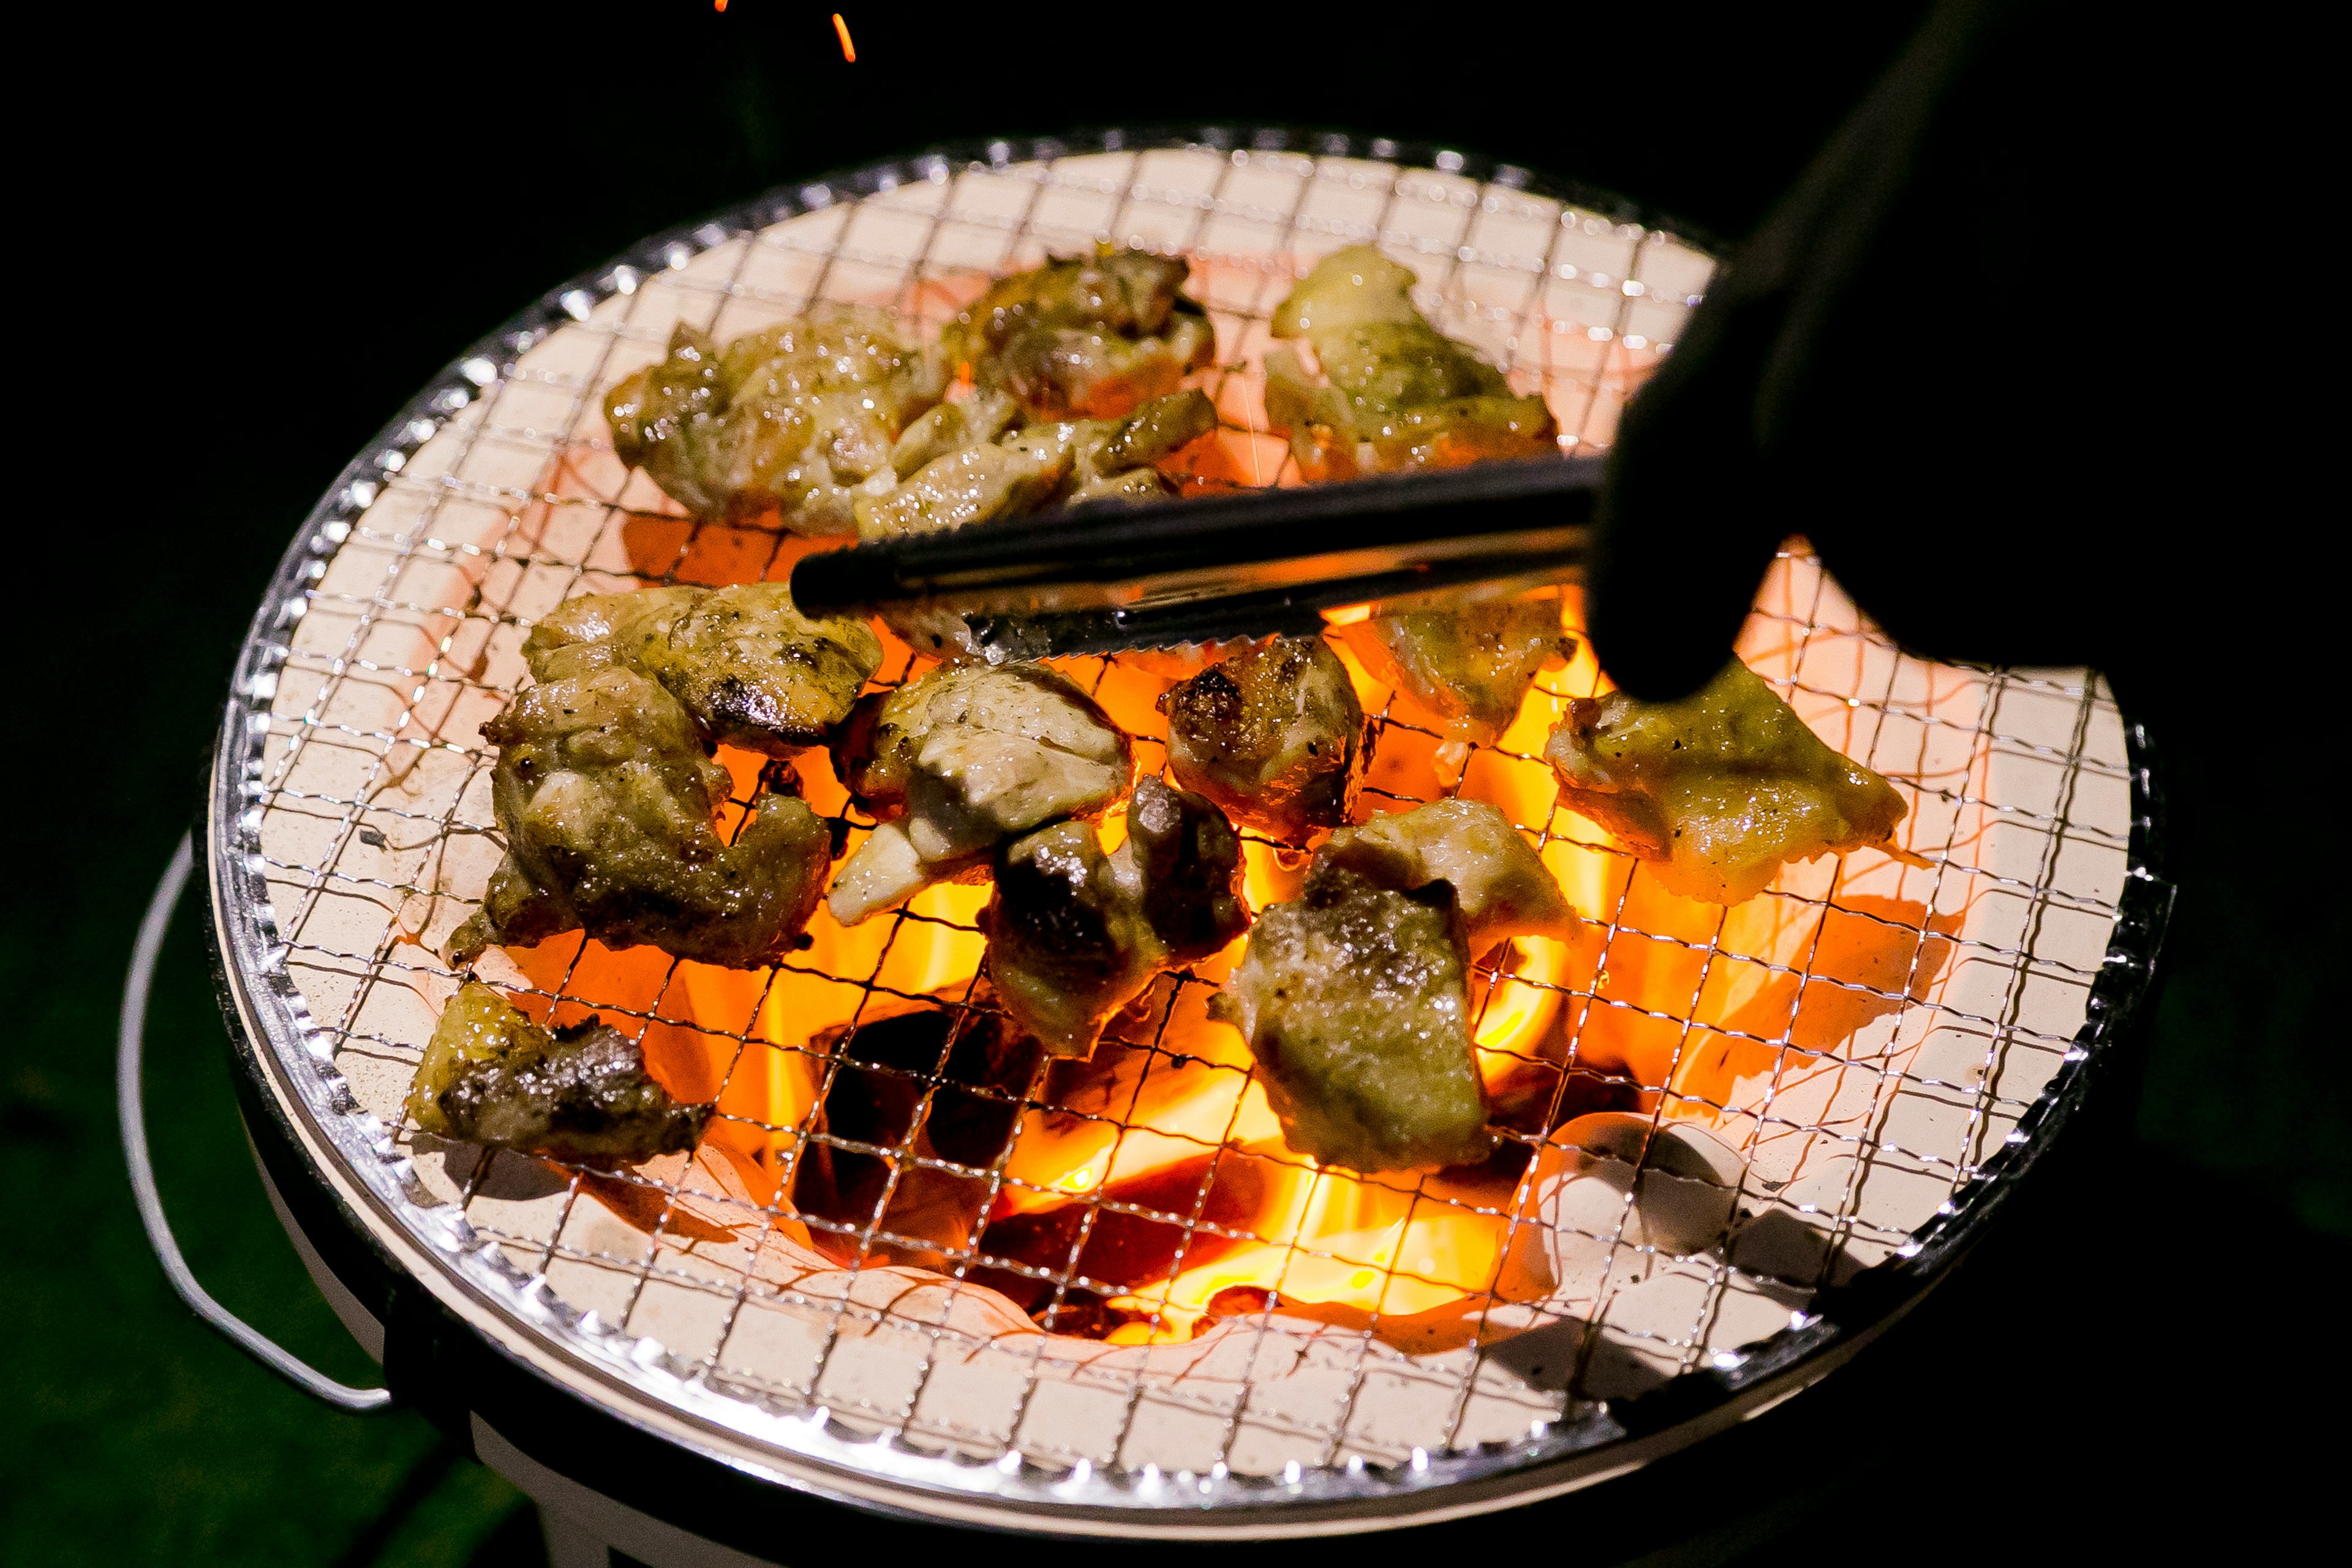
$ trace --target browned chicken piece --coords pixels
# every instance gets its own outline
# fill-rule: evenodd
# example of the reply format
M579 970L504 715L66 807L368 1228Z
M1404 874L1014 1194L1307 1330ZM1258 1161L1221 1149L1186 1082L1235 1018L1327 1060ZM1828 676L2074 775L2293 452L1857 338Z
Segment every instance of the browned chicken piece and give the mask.
M621 382L604 401L616 454L631 467L642 467L663 490L697 517L751 522L772 514L795 533L824 534L848 531L855 487L890 467L894 446L909 421L938 402L944 386L939 365L901 335L888 312L861 307L819 306L803 317L746 334L720 346L704 333L682 324L675 330L667 358Z
M1289 347L1276 348L1265 356L1265 404L1271 426L1286 433L1302 470L1310 480L1414 467L1452 467L1489 458L1530 456L1556 448L1557 427L1542 397L1513 395L1504 375L1465 346L1441 334L1415 308L1408 292L1416 276L1370 246L1356 246L1327 255L1275 310L1272 335L1311 344L1319 363L1319 380Z
M1241 963L1211 1005L1212 1016L1238 1028L1256 1059L1258 1076L1290 1150L1323 1163L1369 1173L1475 1163L1492 1150L1483 1090L1472 1047L1468 994L1469 956L1452 887L1440 881L1411 893L1385 888L1345 866L1317 866L1296 901L1274 905L1258 915Z
M626 1036L592 1017L582 1024L551 1031L538 1025L488 986L468 982L446 1005L414 1079L406 1108L423 1131L443 1138L572 1161L640 1160L694 1149L714 1108L709 1104L680 1104L646 1071L642 1049Z
M828 899L835 919L848 926L902 901L932 883L982 869L1002 844L1053 821L1098 815L1127 793L1133 770L1129 741L1097 703L1068 680L1040 665L942 666L890 693L864 698L834 744L836 775L881 823L841 868Z
M1664 887L1685 896L1730 906L1761 892L1784 863L1868 846L1888 847L1908 807L1887 780L1837 752L1819 738L1765 681L1736 659L1694 696L1671 703L1644 702L1622 692L1574 701L1546 748L1561 784L1560 804L1599 825L1644 861Z
M981 923L989 936L989 973L1007 1012L1056 1056L1089 1057L1108 1021L1148 988L1156 975L1214 954L1248 927L1240 842L1223 813L1202 796L1175 790L1149 775L1138 782L1128 815L1128 838L1106 857L1090 825L1066 821L1015 840L999 857L992 899Z
M843 720L882 659L880 640L863 620L813 620L799 614L785 583L747 584L713 590L677 587L569 599L535 625L522 649L534 675L544 680L617 662L657 680L683 704L709 739L782 759L822 742Z
M1213 358L1214 334L1201 306L1180 293L1190 268L1186 260L1103 245L1091 256L1065 258L998 280L948 326L941 344L950 366L968 366L980 387L1005 391L1038 419L1117 418L1176 388L1181 377Z
M1452 886L1470 951L1474 955L1509 937L1539 936L1563 942L1575 938L1581 921L1534 847L1498 808L1489 804L1457 798L1430 803L1404 812L1381 815L1359 826L1344 827L1334 833L1318 854L1318 866L1346 867L1385 887L1409 891L1441 881Z
M1178 784L1205 795L1236 822L1287 845L1303 845L1317 832L1345 824L1355 803L1368 761L1364 715L1345 666L1319 637L1279 637L1223 661L1163 693L1157 706L1167 717L1170 763Z
M992 439L979 433L1001 426L1003 401L959 423L945 418L950 409L975 407L989 400L986 395L933 411L940 430L923 436L923 448L946 447L894 489L860 497L855 507L860 535L867 540L953 529L1026 514L1053 504L1156 500L1172 492L1156 465L1216 426L1213 404L1196 389L1156 398L1126 418L1036 424ZM935 658L961 658L983 652L965 617L944 609L898 608L885 613L886 624L913 648Z
M1514 721L1538 672L1563 667L1576 646L1561 630L1559 597L1554 594L1539 597L1480 603L1376 616L1346 628L1343 635L1374 678L1400 690L1443 722L1448 739L1493 745Z
M832 855L830 829L794 794L762 791L731 844L719 837L715 817L731 785L686 709L658 683L620 664L535 682L482 730L499 753L492 773L493 805L508 851L492 874L483 907L454 935L451 959L467 963L492 943L530 945L575 929L616 950L648 942L681 958L738 968L761 967L791 948L816 907Z
M1242 1030L1290 1148L1320 1161L1366 1172L1469 1163L1484 1158L1492 1146L1484 1089L1473 1047L1468 972L1472 955L1509 936L1573 937L1580 921L1532 847L1493 805L1449 799L1334 833L1319 853L1297 901L1270 907L1257 919L1241 963L1211 1006L1213 1015Z

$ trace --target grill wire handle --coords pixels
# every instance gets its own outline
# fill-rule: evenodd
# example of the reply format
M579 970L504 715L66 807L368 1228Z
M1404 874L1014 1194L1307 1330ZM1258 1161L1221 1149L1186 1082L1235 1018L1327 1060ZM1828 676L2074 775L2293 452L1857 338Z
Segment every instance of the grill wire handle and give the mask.
M372 1413L390 1408L394 1397L387 1388L352 1388L326 1377L234 1315L211 1297L193 1275L172 1233L153 1174L145 1125L142 1084L144 1026L157 958L173 914L189 879L193 864L192 837L184 832L147 906L131 953L120 1015L118 1049L118 1102L122 1142L134 1196L151 1247L175 1291L197 1317L288 1382L325 1403L353 1413Z

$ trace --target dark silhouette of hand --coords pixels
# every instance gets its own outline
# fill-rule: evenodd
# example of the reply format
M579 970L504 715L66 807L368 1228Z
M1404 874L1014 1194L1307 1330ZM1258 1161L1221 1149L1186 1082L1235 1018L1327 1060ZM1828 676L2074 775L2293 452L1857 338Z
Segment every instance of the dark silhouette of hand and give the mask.
M2218 479L2226 472L2235 503L2268 472L2263 389L2237 376L2251 339L2234 315L2241 253L2270 214L2226 205L2261 152L2261 132L2200 86L2245 80L2208 31L2089 6L1971 0L1942 5L1757 233L1735 250L1671 356L1629 409L1612 462L1588 608L1595 648L1612 678L1641 697L1679 697L1719 668L1772 553L1787 536L1806 535L1834 575L1895 638L1926 653L1991 662L2147 668L2183 634L2167 608L2199 597L2205 564L2175 548L2182 523L2224 523Z

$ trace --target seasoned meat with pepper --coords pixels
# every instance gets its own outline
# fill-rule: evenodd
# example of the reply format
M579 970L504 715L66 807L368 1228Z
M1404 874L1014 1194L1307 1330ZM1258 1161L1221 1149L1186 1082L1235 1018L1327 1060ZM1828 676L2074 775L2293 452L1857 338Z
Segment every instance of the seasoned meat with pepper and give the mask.
M1180 292L1190 268L1186 260L1102 245L1092 256L1058 259L997 281L947 327L941 342L950 367L968 366L979 387L1007 391L1035 418L1118 417L1174 389L1183 374L1211 362L1215 337L1201 307Z
M1908 807L1887 780L1842 755L1820 739L1765 681L1735 659L1697 693L1675 702L1644 702L1622 692L1573 702L1545 752L1561 783L1560 804L1595 822L1647 863L1663 885L1684 896L1730 905L1761 892L1783 864L1870 845L1887 846Z
M535 675L543 680L617 662L657 680L685 706L709 740L782 758L821 742L843 719L882 660L880 640L862 620L813 620L799 614L784 583L758 583L709 590L678 587L569 599L534 626L522 649Z
M892 693L864 698L834 745L836 775L881 822L840 870L828 899L835 919L848 926L904 900L931 883L983 868L1001 844L1050 822L1097 815L1127 793L1133 770L1129 742L1097 703L1060 675L1037 665L941 666Z
M1272 906L1258 916L1239 966L1211 1005L1211 1015L1239 1029L1257 1061L1258 1076L1291 1150L1323 1163L1370 1172L1475 1163L1491 1151L1483 1089L1472 1048L1467 978L1470 960L1453 888L1441 880L1410 892L1390 889L1347 867L1318 865L1296 901Z
M990 937L989 971L1005 1010L1056 1056L1088 1057L1108 1019L1145 990L1156 974L1213 955L1248 926L1240 843L1223 813L1202 796L1175 790L1149 775L1138 782L1128 815L1128 838L1106 857L1090 825L1060 823L1013 842L998 858L992 896L981 922Z
M1301 846L1316 832L1345 823L1360 791L1368 760L1364 716L1345 666L1318 637L1276 638L1228 658L1163 693L1157 705L1168 721L1169 757L1176 782L1218 804L1234 820L1284 843Z
M1536 675L1546 667L1559 668L1574 650L1574 640L1562 635L1559 598L1557 595L1375 616L1347 628L1344 636L1375 679L1401 690L1444 722L1449 739L1492 745L1515 719Z
M1554 448L1557 427L1542 398L1514 396L1501 373L1435 329L1412 304L1408 291L1416 276L1371 247L1357 245L1328 254L1276 309L1270 329L1276 338L1302 340L1311 346L1320 367L1318 380L1287 347L1267 353L1265 403L1271 426L1287 432L1294 453L1309 479L1416 467L1453 467L1486 458L1530 456Z
M611 949L650 943L681 958L734 967L758 967L789 949L815 909L832 854L827 826L792 793L762 791L731 844L719 837L714 817L730 785L685 707L660 684L621 664L536 682L482 729L485 739L500 750L492 775L493 805L508 850L492 875L483 907L455 933L452 961L465 963L493 942L530 945L579 929Z
M646 1071L641 1048L622 1033L596 1020L551 1031L536 1024L487 985L469 982L446 1005L414 1079L406 1108L423 1131L438 1137L572 1161L633 1161L694 1149L714 1108L708 1104L680 1104Z
M1336 831L1318 852L1317 867L1345 867L1384 887L1409 891L1440 881L1452 885L1469 949L1474 955L1507 938L1530 935L1569 941L1581 929L1579 918L1533 847L1496 805L1465 799L1446 799Z
M1260 914L1240 963L1210 1010L1243 1032L1290 1148L1318 1160L1366 1171L1471 1163L1491 1150L1483 1086L1473 1049L1468 976L1472 955L1509 936L1573 937L1580 921L1533 847L1493 805L1449 799L1334 833L1319 853L1297 899Z
M698 517L749 522L773 513L786 529L807 534L841 533L851 529L852 487L890 467L893 447L910 420L939 401L943 386L938 363L900 335L888 313L860 307L822 306L801 317L717 344L706 334L681 323L674 331L666 358L624 381L606 396L605 410L616 453Z

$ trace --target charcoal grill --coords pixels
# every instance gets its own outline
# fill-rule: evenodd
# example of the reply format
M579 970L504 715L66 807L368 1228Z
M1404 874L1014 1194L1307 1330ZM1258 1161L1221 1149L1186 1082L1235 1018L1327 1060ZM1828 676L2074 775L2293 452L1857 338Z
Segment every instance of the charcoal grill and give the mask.
M521 679L520 635L563 596L646 582L781 576L791 552L772 531L693 523L610 454L599 397L686 320L728 337L823 300L888 304L934 327L985 276L1107 239L1188 254L1219 332L1221 435L1200 484L1276 484L1288 461L1248 390L1270 308L1314 256L1372 240L1414 266L1432 317L1550 398L1570 451L1605 450L1621 407L1706 288L1707 252L1622 202L1436 147L1249 129L974 144L777 191L560 289L451 365L346 470L289 548L240 655L195 844L247 1123L273 1199L316 1280L401 1398L423 1407L541 1502L561 1562L614 1544L653 1563L779 1558L843 1511L1075 1537L1258 1540L1446 1521L1580 1489L1733 1425L1822 1376L1944 1274L2053 1136L2147 985L2169 894L2154 864L2155 795L2140 736L2095 674L1935 665L1889 644L1799 547L1775 563L1740 648L1832 742L1897 781L1911 806L1899 858L1867 850L1787 869L1766 895L1727 912L1672 905L1592 827L1558 810L1527 720L1492 746L1448 746L1403 699L1378 708L1370 808L1462 788L1504 804L1559 870L1596 935L1584 959L1507 951L1481 979L1489 1068L1551 1073L1553 1106L1604 1080L1657 1119L1699 1121L1750 1157L1730 1240L1687 1257L1609 1233L1611 1280L1590 1301L1533 1305L1497 1288L1534 1211L1408 1173L1349 1188L1382 1216L1372 1231L1258 1231L1115 1181L1123 1151L1192 1139L1211 1173L1244 1155L1314 1198L1346 1180L1246 1138L1247 1059L1202 1062L1166 1032L1204 981L1180 977L1108 1052L1133 1058L1126 1095L1058 1106L1038 1078L1020 1109L1086 1131L1103 1161L1046 1180L1018 1152L968 1168L915 1143L855 1152L978 1181L1003 1205L1081 1216L1059 1264L992 1253L987 1228L922 1269L902 1260L921 1238L795 1211L791 1171L835 1138L807 1107L842 1061L807 1045L806 1008L848 1023L967 980L979 941L953 889L760 977L697 973L656 955L483 960L482 976L565 1017L593 1010L705 1073L724 1148L616 1175L434 1143L400 1111L418 1051L457 977L437 955L497 858L480 726ZM1168 1282L1097 1279L1081 1267L1087 1233L1109 1215L1174 1228L1181 1247L1280 1252L1272 1287L1213 1313ZM1155 1124L1152 1074L1227 1073L1224 1132ZM1484 1278L1415 1254L1449 1226L1489 1238ZM1538 707L1591 690L1591 654L1542 684ZM1313 1316L1307 1276L1357 1289L1355 1309ZM354 1408L384 1396L326 1384L280 1354L278 1369ZM148 960L190 861L183 856L142 941ZM137 965L124 1024L132 1075L144 979ZM1074 664L1099 689L1130 665ZM1100 1338L1106 1300L1136 1342Z

